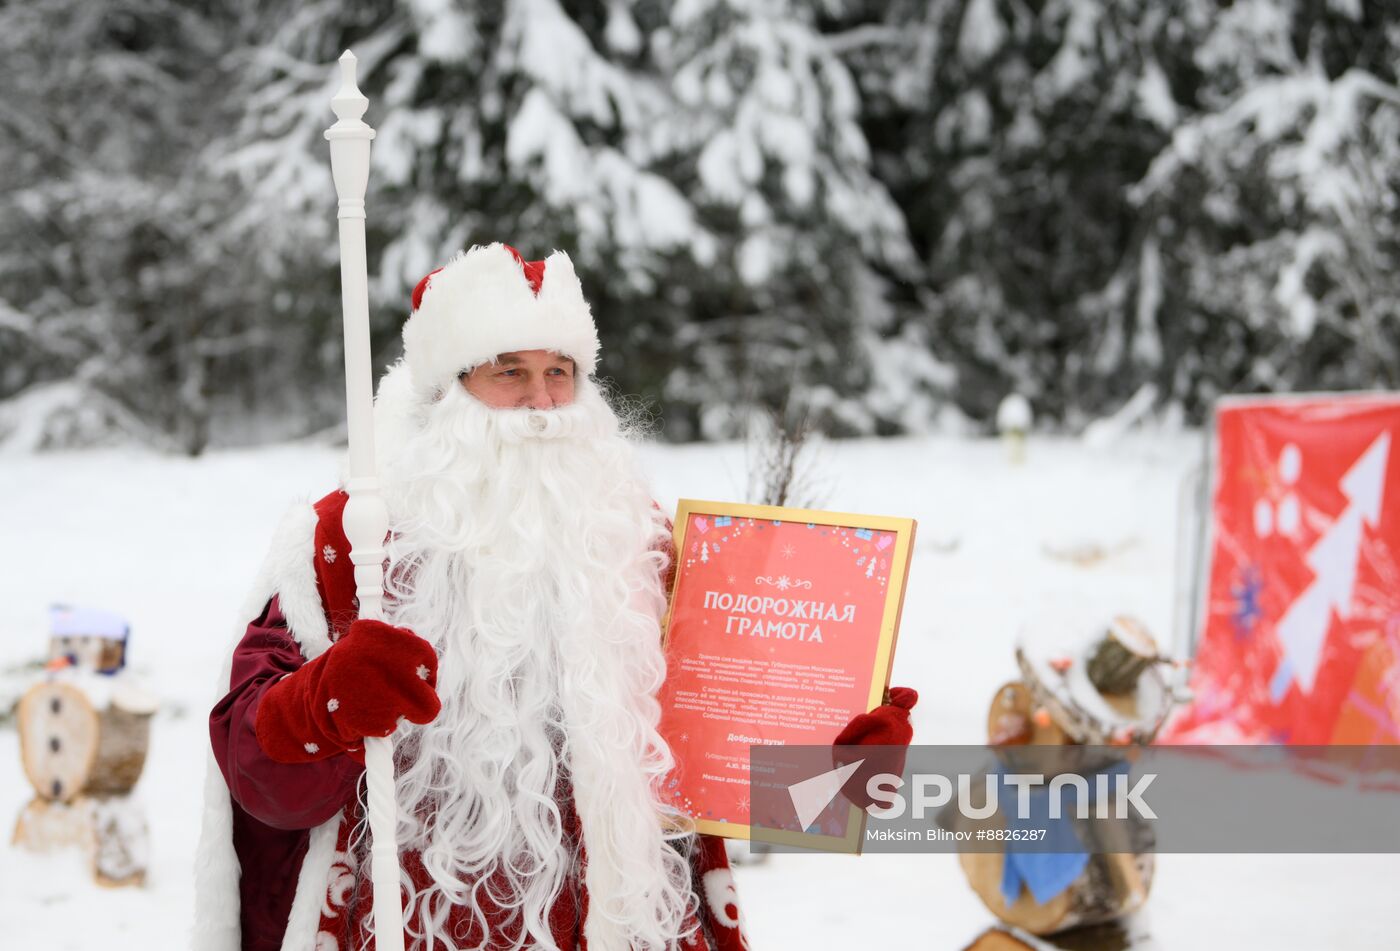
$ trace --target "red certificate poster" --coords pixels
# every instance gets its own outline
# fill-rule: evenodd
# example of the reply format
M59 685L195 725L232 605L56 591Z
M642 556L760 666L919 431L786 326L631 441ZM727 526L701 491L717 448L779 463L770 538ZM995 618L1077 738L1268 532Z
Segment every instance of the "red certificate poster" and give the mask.
M674 523L678 563L666 633L667 679L659 695L662 706L661 730L678 761L666 789L677 806L691 816L700 832L738 838L749 837L749 745L829 744L852 717L878 706L888 682L915 527L914 520L787 508L682 500Z

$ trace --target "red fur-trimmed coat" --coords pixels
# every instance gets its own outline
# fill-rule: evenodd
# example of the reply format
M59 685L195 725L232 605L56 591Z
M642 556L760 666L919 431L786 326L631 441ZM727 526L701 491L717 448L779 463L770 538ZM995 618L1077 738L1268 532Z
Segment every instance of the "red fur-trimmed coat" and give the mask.
M280 764L267 758L253 731L260 699L271 685L329 647L357 616L352 565L340 521L347 495L336 491L312 506L298 507L285 519L258 584L245 609L248 623L229 659L224 694L209 716L213 764L206 785L204 826L197 861L195 951L346 951L359 945L361 923L371 904L367 856L355 854L348 836L360 818L358 790L364 767L348 754L302 764ZM723 840L700 834L691 853L692 882L699 899L698 932L684 950L739 951L747 947ZM589 898L581 876L572 876L551 910L549 919L555 943L567 951L584 951ZM563 787L559 802L566 836L582 839L570 789ZM473 916L463 911L448 923L461 928L460 946L470 947L482 938ZM416 852L400 856L417 886L429 881ZM498 908L482 906L488 921L499 922L504 917ZM494 937L511 937L509 928Z

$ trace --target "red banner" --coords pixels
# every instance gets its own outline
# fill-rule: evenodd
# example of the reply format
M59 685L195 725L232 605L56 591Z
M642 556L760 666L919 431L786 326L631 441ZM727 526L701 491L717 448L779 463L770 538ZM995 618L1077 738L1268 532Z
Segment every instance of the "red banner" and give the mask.
M1334 395L1302 398L1261 398L1224 401L1216 414L1207 602L1192 677L1194 703L1167 728L1166 742L1258 742L1300 744L1391 744L1400 742L1400 462L1395 455L1400 429L1400 396Z

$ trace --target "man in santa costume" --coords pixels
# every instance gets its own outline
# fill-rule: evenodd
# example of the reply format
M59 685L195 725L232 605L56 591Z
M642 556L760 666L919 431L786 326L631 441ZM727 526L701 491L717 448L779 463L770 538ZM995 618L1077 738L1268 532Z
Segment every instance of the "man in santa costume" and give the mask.
M599 347L595 325L567 254L527 263L509 246L495 244L466 251L419 283L403 333L404 357L381 381L374 414L380 476L390 515L384 622L357 620L353 570L340 520L347 496L340 490L286 515L244 614L209 722L213 752L197 866L196 951L349 951L369 946L371 898L364 801L363 737L394 734L406 947L418 951L475 948L736 950L747 947L723 840L693 833L659 792L673 757L659 733L656 694L666 672L659 639L670 565L670 529L637 467L631 435L592 379ZM893 701L855 719L837 741L908 744L913 692L896 689Z

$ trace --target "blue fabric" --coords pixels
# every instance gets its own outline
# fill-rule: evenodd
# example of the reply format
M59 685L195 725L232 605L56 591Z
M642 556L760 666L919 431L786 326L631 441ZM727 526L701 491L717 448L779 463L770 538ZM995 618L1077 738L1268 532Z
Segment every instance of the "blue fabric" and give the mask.
M1012 904L1019 898L1023 885L1029 890L1037 904L1044 904L1068 888L1086 867L1089 857L1074 828L1077 793L1073 786L1064 786L1059 792L1061 802L1060 819L1049 818L1050 795L1046 787L1033 787L1028 798L1028 816L1024 819L1017 816L1018 786L1002 782L999 791L999 810L1009 830L1046 830L1045 838L1037 841L1009 841L1005 843L1003 875L1000 890L1007 903ZM1128 773L1128 763L1120 762L1103 771L1111 775ZM1096 784L1093 774L1085 774L1089 784L1088 802L1093 804ZM999 767L992 772L1000 779L1004 771Z
M1019 898L1023 885L1029 889L1037 904L1043 905L1066 889L1081 874L1088 862L1088 853L1082 850L1059 852L1020 852L1011 848L1018 843L1008 843L1001 884L1001 892L1007 903L1012 904ZM1057 830L1065 830L1063 834L1073 841L1065 843L1067 849L1076 849L1080 844L1069 823L1064 820L1055 820L1050 835L1052 839L1057 837Z

